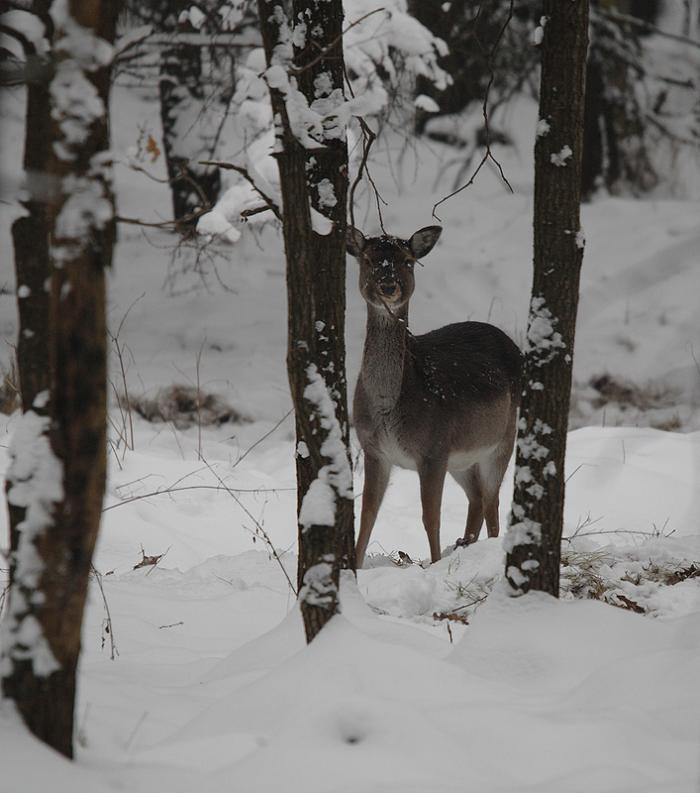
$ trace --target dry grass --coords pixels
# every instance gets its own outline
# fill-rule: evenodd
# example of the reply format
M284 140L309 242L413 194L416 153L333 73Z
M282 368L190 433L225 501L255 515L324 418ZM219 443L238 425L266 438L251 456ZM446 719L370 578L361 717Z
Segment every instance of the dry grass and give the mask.
M9 415L21 407L18 374L14 360L13 359L9 369L0 369L0 413Z
M202 390L194 386L176 384L160 389L154 397L130 397L130 403L133 410L149 422L157 422L172 423L178 430L187 429L194 426L218 426L228 423L246 423L248 419L219 396Z

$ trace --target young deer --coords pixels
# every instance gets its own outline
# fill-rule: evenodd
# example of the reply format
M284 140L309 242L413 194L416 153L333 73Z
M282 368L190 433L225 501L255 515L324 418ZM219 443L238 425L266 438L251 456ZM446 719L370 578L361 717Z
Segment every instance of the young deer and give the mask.
M367 327L362 364L354 398L354 421L365 459L365 478L360 527L356 548L357 568L361 567L393 464L419 473L423 523L428 536L432 563L440 559L440 511L445 474L449 472L466 492L469 502L463 545L477 540L485 516L489 537L499 536L499 489L513 448L520 387L521 352L512 340L498 328L482 322L455 323L416 337L408 329L408 306L415 287L414 263L432 250L442 230L432 225L418 231L408 240L385 236L366 239L357 229L348 229L347 249L360 263L359 289L367 305Z

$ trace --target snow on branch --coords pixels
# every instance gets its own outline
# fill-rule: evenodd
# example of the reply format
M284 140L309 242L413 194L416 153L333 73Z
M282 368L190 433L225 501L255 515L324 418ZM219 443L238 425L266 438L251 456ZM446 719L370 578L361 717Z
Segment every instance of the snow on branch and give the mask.
M275 193L279 193L277 165L273 156L276 144L268 88L277 89L284 95L291 128L298 141L309 150L317 149L332 140L345 139L349 132L352 144L352 123L355 118L362 124L385 111L393 95L398 94L406 82L423 76L441 90L450 85L453 79L438 65L438 59L447 52L446 44L408 13L406 0L387 0L379 8L376 0L346 0L344 7L347 23L342 37L348 87L348 97L338 88L332 88L328 74L316 79L315 98L309 103L297 84L297 75L310 64L298 68L294 62L294 50L303 46L307 33L304 23L292 24L278 4L274 11L280 34L271 65L267 66L262 48L254 49L239 70L236 88L232 103L243 138L248 140L246 171L263 176ZM251 218L250 210L259 208L260 200L254 189L242 179L225 191L213 209L199 220L197 231L210 235L219 234L233 243L240 238L239 226L247 220L259 222L270 218L270 212L255 213ZM338 42L330 42L325 51L330 51Z

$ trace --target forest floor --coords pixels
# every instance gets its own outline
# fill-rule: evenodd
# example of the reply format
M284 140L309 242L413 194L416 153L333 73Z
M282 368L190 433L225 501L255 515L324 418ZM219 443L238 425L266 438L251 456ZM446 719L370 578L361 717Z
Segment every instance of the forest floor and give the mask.
M427 568L417 563L427 555L415 474L396 470L374 533L367 567L343 585L343 613L307 648L288 578L295 579L293 430L285 372L286 302L280 232L270 227L246 233L234 247L211 246L200 256L164 231L122 225L110 285L110 324L120 349L133 410L112 406L110 473L102 527L84 632L78 708L78 763L70 765L27 736L5 705L0 713L0 793L192 792L423 793L455 791L629 793L697 793L700 783L700 486L700 333L696 295L700 294L700 201L658 195L643 201L602 196L582 210L586 236L575 366L576 391L568 449L562 601L534 595L514 601L502 593L503 541L486 538L466 550L450 547L463 530L467 507L456 483L447 482L443 507L443 560ZM446 227L440 242L418 273L410 321L414 333L467 318L492 321L520 340L524 332L531 277L531 148L536 108L522 99L500 120L517 145L497 151L515 191L509 194L492 171L484 168L474 187L437 209ZM402 237L431 222L431 205L450 189L460 153L427 142L406 144L389 132L375 150L373 171L386 200L385 226ZM114 96L114 149L125 153L149 134L160 139L154 98L119 88ZM120 215L152 221L170 216L164 187L119 164L116 181ZM22 103L19 95L5 102L0 198L13 201L20 181ZM15 322L9 232L13 209L1 203L0 329L12 341ZM364 312L352 260L348 260L348 380L355 381L363 339ZM197 386L219 399L197 417L186 391ZM0 415L0 474L16 418ZM512 486L512 470L503 483L501 520L505 524ZM117 354L110 373L115 393L124 394ZM180 400L176 411L158 390L175 386ZM367 234L378 229L371 211L360 223ZM208 426L208 417L227 414L237 420ZM357 454L356 493L362 490L363 463ZM5 525L0 526L0 547L7 546ZM162 160L147 165L161 177Z

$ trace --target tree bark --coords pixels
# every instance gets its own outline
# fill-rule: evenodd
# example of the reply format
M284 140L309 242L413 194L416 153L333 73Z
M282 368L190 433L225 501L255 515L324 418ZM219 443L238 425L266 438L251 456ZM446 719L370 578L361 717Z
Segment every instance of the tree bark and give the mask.
M50 273L47 210L48 197L33 176L45 172L50 152L50 142L46 132L50 125L50 109L48 88L45 82L32 82L27 85L27 103L25 121L25 143L23 165L28 177L29 198L22 203L27 215L17 219L12 226L15 274L17 291L18 327L16 354L22 412L33 409L40 414L45 412L45 407L34 404L36 396L49 389L49 338L48 317L49 295L46 286ZM15 554L19 540L17 527L24 517L24 507L14 505L8 501L9 533L9 580L11 585L14 577ZM39 20L47 18L51 0L33 0L32 10Z
M58 18L53 47L55 74L48 90L52 123L43 131L49 139L49 152L44 170L31 176L46 198L51 282L49 305L49 418L31 410L24 415L14 437L8 485L8 501L26 510L18 529L18 544L4 632L2 674L3 692L13 700L31 732L58 751L72 758L76 675L83 614L92 557L100 520L106 468L106 350L104 270L110 265L114 240L114 217L108 132L109 66L119 4L105 0L70 0Z
M287 101L294 87L298 87L309 106L319 101L331 104L343 101L342 0L295 0L291 4L273 0L259 0L258 7L268 65L295 71L289 85L270 89L273 112L278 119L277 133L288 295L288 375L296 415L299 558L298 576L300 605L309 642L338 610L339 570L354 567L354 528L351 466L349 453L344 340L345 302L345 250L348 166L345 130L334 129L331 117L302 146L298 128L292 129ZM304 20L305 36L298 25L293 48L284 44L291 41L290 20ZM332 498L332 514L323 516L316 507L323 506L323 494ZM328 229L314 230L318 223L328 223ZM312 211L318 212L312 225Z
M534 274L525 353L525 377L518 432L514 497L506 543L506 577L514 593L522 593L534 588L558 596L565 483L564 468L580 272L584 242L580 226L581 162L588 18L588 0L545 0L539 123L535 151L534 246Z

